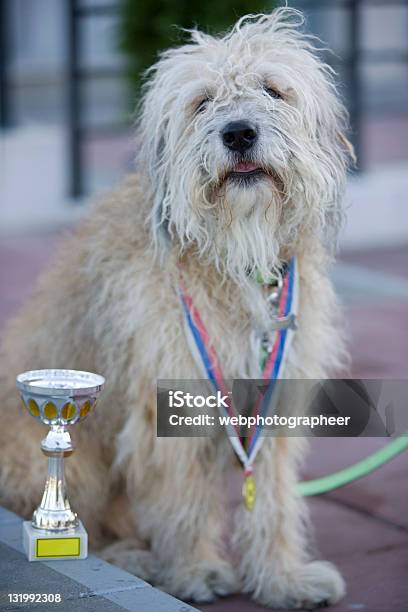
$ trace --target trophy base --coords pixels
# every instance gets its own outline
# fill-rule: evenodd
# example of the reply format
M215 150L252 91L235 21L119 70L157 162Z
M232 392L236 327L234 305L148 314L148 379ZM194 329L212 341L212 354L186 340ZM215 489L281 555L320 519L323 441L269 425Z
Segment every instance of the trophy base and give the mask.
M23 521L23 546L26 554L29 561L61 560L74 559L86 559L88 551L88 535L81 521L76 528L74 528L59 532L40 529L33 527L30 521Z

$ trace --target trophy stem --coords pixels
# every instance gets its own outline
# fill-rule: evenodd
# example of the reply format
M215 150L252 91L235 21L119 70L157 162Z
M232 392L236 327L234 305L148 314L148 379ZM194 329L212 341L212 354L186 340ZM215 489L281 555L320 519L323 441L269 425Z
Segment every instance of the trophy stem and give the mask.
M43 529L55 531L61 531L77 527L79 523L77 516L71 509L66 490L64 467L64 457L71 455L73 451L73 446L70 439L69 433L65 430L63 426L52 426L49 433L41 445L42 451L48 458L48 473L42 500L40 506L35 510L32 520L32 526L38 529Z

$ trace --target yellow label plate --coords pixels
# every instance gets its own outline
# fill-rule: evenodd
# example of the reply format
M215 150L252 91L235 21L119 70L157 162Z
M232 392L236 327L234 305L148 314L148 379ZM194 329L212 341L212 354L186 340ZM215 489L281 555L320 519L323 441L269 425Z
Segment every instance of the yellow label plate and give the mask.
M76 557L80 556L80 537L74 537L72 538L50 538L38 539L36 542L36 558L55 557Z

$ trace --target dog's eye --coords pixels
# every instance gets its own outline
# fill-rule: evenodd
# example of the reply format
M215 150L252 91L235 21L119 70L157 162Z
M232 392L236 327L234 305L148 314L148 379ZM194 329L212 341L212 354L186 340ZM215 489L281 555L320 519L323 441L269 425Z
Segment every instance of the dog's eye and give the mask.
M280 92L276 89L268 86L264 88L266 93L272 98L278 99L282 99L282 96Z
M208 97L206 97L199 102L195 109L195 113L198 114L204 112L207 107L210 100Z

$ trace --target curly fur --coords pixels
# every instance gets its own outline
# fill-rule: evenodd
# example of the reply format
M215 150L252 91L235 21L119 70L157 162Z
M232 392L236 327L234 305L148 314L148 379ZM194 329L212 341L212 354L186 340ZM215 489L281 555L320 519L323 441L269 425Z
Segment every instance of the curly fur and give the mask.
M66 465L72 502L104 557L150 580L179 597L203 601L238 590L249 592L265 606L309 607L338 600L344 592L343 580L331 564L309 560L307 510L295 492L298 465L304 446L299 439L266 439L254 468L259 492L253 513L238 507L232 545L235 562L223 544L225 505L223 490L235 457L226 438L158 439L155 434L155 387L157 378L198 378L201 374L190 354L176 290L180 269L201 313L228 379L259 376L254 334L257 329L273 329L264 294L250 278L255 267L265 275L280 268L282 261L296 254L300 271L300 321L287 372L287 377L325 377L344 367L346 357L338 309L327 271L342 216L341 202L350 150L344 137L345 112L337 97L330 69L320 61L314 40L302 33L300 13L280 8L269 15L243 17L229 33L218 39L193 30L189 44L164 52L148 74L138 128L138 170L119 189L90 209L86 222L62 246L24 311L10 324L1 352L7 373L1 388L2 427L0 431L0 502L28 517L39 500L45 468L38 446L44 429L26 415L19 415L14 376L23 370L52 367L97 371L107 377L106 390L95 413L73 432L79 448ZM244 161L255 163L264 172L248 185L231 179L229 173L240 160L223 145L220 133L228 121L251 118L260 136ZM271 97L266 89L278 90L280 97ZM107 534L117 540L106 548Z

